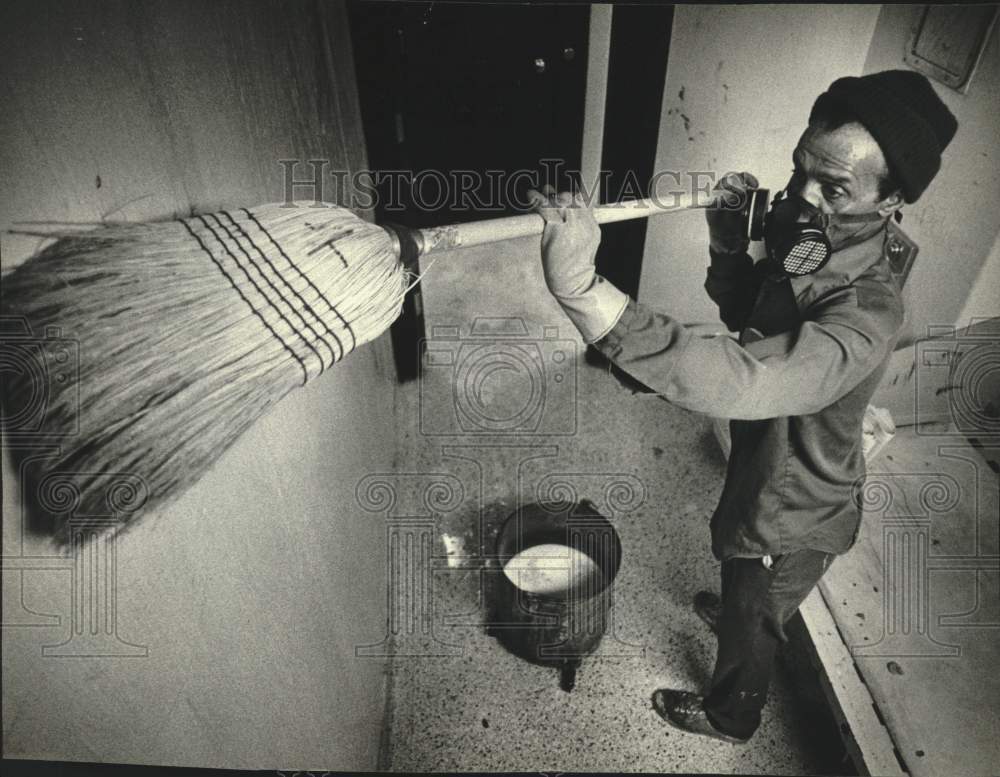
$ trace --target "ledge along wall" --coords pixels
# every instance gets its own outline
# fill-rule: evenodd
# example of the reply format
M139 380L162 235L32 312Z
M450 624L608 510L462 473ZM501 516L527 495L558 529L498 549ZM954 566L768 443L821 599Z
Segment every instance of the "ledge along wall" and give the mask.
M391 470L395 445L393 411L395 377L385 335L287 399L253 428L183 498L117 540L115 567L101 559L75 559L76 569L107 570L117 600L114 613L75 610L74 603L90 601L101 586L73 589L74 558L61 558L22 531L19 486L5 443L3 465L3 748L5 757L206 767L375 770L385 708L384 659L356 657L355 646L380 643L385 635L385 520L357 506L354 487L365 474ZM366 166L346 16L341 3L91 2L5 3L0 26L0 170L0 230L27 220L142 220L283 199L283 159L329 159L331 167L355 171ZM29 257L38 240L2 235L3 272ZM72 641L96 626L114 628L102 645L120 656L92 656L94 641ZM45 647L62 644L64 656L45 655ZM295 176L308 179L311 170L303 162ZM342 201L331 186L324 199Z

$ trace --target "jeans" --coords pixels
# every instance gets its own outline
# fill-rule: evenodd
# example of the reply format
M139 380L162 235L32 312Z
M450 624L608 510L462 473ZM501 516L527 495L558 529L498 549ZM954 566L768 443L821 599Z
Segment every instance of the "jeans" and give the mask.
M703 703L709 722L722 732L740 738L749 738L758 728L765 703L778 644L787 641L783 626L829 567L836 555L815 550L805 549L774 557L771 568L766 567L761 558L732 558L723 562L721 572L722 610L718 624L718 653L709 693Z

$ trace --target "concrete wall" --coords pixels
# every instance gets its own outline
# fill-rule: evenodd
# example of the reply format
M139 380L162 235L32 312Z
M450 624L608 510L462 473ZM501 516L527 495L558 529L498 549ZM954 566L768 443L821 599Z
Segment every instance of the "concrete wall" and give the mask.
M987 406L996 400L996 382L987 370L966 370L961 374L980 381L978 386L967 385L956 391L952 372L941 363L940 346L915 342L932 335L946 338L951 347L974 347L990 334L962 335L962 330L978 319L1000 317L1000 224L996 204L1000 195L1000 160L996 140L1000 133L1000 37L995 27L967 92L963 94L935 82L936 90L959 121L959 129L943 158L941 171L918 203L905 207L902 225L920 249L903 293L908 317L904 337L872 402L890 410L898 426L929 421L958 421L955 402L976 404L988 416ZM923 6L883 5L864 67L866 73L902 66L903 49ZM988 430L971 428L961 421L960 428L977 434ZM960 333L957 339L947 331L953 325Z
M692 172L707 171L717 176L732 168L754 172L764 186L775 190L786 184L791 168L790 154L806 122L813 99L835 78L903 67L903 50L921 7L897 5L725 6L680 6L676 9L657 157L656 171L677 171L688 184ZM904 208L903 228L921 248L905 290L908 320L903 346L935 325L968 324L968 317L1000 314L995 249L1000 227L993 204L1000 198L1000 160L994 139L1000 134L1000 43L995 28L967 95L936 84L936 89L959 120L959 131L944 157L942 171L920 201ZM701 289L707 257L707 233L701 213L680 213L651 219L644 255L639 299L687 322L716 322L716 310Z
M956 321L956 326L961 327L969 325L973 320L1000 316L1000 235L998 235L972 286L971 291Z
M936 90L959 121L959 130L945 153L940 173L918 202L904 208L903 228L921 248L904 292L911 338L927 337L928 327L955 324L963 327L969 323L965 307L1000 233L997 203L1000 199L1000 153L997 146L1000 129L1000 34L996 25L966 95L934 82ZM904 47L923 6L885 4L881 10L864 67L865 73L907 66L903 64ZM977 302L978 315L1000 316L1000 296L993 285L992 300ZM986 277L996 278L997 270L986 270Z
M812 101L838 76L861 74L879 14L879 5L681 5L676 7L662 111L656 170L679 172L686 183L690 172L721 174L732 169L753 171L765 188L780 189L790 178L792 150L806 125ZM639 299L686 322L718 322L718 313L702 288L708 262L707 231L702 212L661 215L649 221ZM666 195L675 184L667 178L660 189Z
M365 474L392 469L394 446L392 361L385 336L349 356L320 380L290 396L228 451L197 485L169 508L118 539L116 566L107 555L63 557L22 531L18 481L5 443L3 466L3 748L6 757L213 767L375 769L384 712L384 661L355 657L355 646L381 642L385 634L384 524L355 505L355 485ZM26 220L138 220L281 199L281 158L322 158L353 170L365 165L346 16L340 3L142 2L5 3L0 24L0 170L0 230ZM38 240L3 234L3 271L30 255ZM104 581L80 576L103 570L116 596L114 613L92 610Z

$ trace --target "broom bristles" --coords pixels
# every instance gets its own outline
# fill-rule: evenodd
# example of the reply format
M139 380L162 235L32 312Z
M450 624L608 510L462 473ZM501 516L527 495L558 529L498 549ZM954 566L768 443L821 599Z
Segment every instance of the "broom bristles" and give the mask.
M3 278L2 313L9 320L24 320L30 331L3 339L5 431L14 453L48 442L59 446L58 453L22 467L23 502L44 513L57 529L68 520L113 519L119 528L184 492L253 423L288 392L323 373L352 350L381 334L399 316L408 279L384 230L337 206L319 209L296 203L294 207L271 204L160 223L121 225L65 235Z

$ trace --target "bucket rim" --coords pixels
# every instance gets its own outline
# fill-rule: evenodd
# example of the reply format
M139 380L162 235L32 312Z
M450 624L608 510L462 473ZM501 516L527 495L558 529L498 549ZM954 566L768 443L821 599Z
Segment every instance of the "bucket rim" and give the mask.
M504 582L525 595L549 601L565 601L581 584L575 585L558 592L533 592L516 585L506 574L504 569L507 563L520 553L532 547L545 544L561 545L586 555L594 564L598 571L596 584L590 589L590 596L581 597L581 601L593 598L611 587L620 571L622 548L619 533L611 521L597 510L588 499L577 502L538 502L518 507L504 521L497 535L495 545L495 558L500 568ZM574 536L581 540L593 539L598 532L602 537L601 552L597 554L597 542L573 542Z

